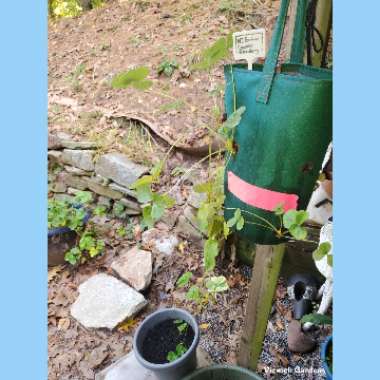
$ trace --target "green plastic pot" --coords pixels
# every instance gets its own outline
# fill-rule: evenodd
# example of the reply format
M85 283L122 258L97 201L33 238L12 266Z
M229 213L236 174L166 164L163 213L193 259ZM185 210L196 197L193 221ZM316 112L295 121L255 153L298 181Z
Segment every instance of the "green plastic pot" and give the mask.
M197 370L191 374L181 379L183 380L264 380L261 376L249 370L237 366L223 365L212 365L214 366L205 367Z

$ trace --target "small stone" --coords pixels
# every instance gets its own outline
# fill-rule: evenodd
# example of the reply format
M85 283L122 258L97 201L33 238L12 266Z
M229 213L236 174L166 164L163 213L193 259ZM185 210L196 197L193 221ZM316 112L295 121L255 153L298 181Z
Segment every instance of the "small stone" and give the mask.
M122 198L122 194L112 189L107 186L103 186L99 184L91 178L90 178L88 179L87 180L87 185L89 189L98 194L109 198L118 200L118 199Z
M118 185L115 183L111 183L110 182L109 187L126 195L133 197L133 198L137 199L137 193L133 190L131 190L125 187Z
M62 152L61 151L53 150L49 150L48 153L48 161L51 163L60 163L61 161Z
M48 149L61 149L62 147L61 140L57 134L49 133L48 134Z
M87 183L86 179L80 176L73 175L69 173L63 172L62 172L58 174L57 178L57 182L61 182L70 187L72 187L81 190L86 190L88 186L87 187Z
M97 144L93 142L87 141L80 141L68 140L64 140L61 142L64 148L76 150L77 149L93 149L97 148Z
M91 176L92 172L90 171L86 171L82 169L76 167L70 166L64 166L65 169L68 173L80 176Z
M58 201L62 201L70 203L73 203L74 201L74 197L67 194L55 194L54 197L54 199Z
M176 230L178 234L182 235L187 238L196 242L202 241L203 237L202 233L193 226L190 222L184 215L180 215L176 226Z
M51 191L55 192L56 193L65 193L67 190L67 185L61 182L56 182L52 184Z
M163 216L161 217L161 221L167 225L168 229L172 229L175 225L179 216L180 212L180 210L165 210L165 212Z
M206 199L207 195L204 193L199 193L192 190L189 195L187 202L189 205L197 209L199 208L202 202Z
M184 214L183 214L186 218L192 225L194 228L199 229L198 226L198 220L196 214L197 214L197 210L194 208L190 206L186 206L184 210Z
M133 209L126 208L125 211L126 215L131 216L136 216L141 214L141 210L139 211L137 211Z
M108 153L101 156L97 162L95 168L95 173L107 178L111 179L115 182L125 187L129 187L142 175L148 172L149 168L135 163L129 160L129 159L126 155L119 153Z
M288 329L288 347L290 351L300 353L307 353L313 351L316 346L316 341L307 335L302 331L300 321L294 320L289 323Z
M68 186L67 191L68 194L76 196L80 191L80 190L70 187L69 188Z
M64 132L58 132L54 134L49 132L48 136L48 149L60 149L64 148L71 149L93 149L97 147L96 143L88 141L75 141L72 136Z
M176 247L179 243L178 238L174 235L168 234L163 231L156 228L151 229L146 231L142 234L142 241L144 245L150 247L158 253L161 253L167 256L172 255Z
M112 262L111 267L119 276L138 291L146 289L150 284L152 277L152 254L148 251L139 249L135 247L129 250L123 250L118 258Z
M139 204L139 203L133 201L126 198L122 198L120 199L120 203L121 203L128 208L128 209L137 211L141 212L141 208Z
M112 205L112 199L103 196L99 196L97 204L100 206L103 206L107 208L108 211Z
M71 315L86 328L107 328L112 330L120 323L133 316L146 306L147 302L143 296L132 288L114 277L103 273L101 273L91 277L79 286L79 296L71 308Z
M102 176L95 174L95 175L91 177L91 180L103 186L106 186L110 184L110 180ZM111 185L110 187L112 188ZM115 190L117 190L116 188Z
M90 171L94 170L95 166L93 160L94 152L89 150L82 150L64 149L61 159L63 163L82 169L86 171Z

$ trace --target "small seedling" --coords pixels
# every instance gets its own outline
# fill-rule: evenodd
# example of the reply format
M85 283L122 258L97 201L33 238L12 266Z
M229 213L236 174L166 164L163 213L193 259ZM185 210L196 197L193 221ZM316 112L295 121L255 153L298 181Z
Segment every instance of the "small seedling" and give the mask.
M69 18L79 16L83 10L84 9L80 6L80 2L77 0L52 0L49 4L49 11L52 16L58 18L62 17L63 18Z
M176 350L174 351L170 351L167 355L167 360L170 362L172 362L176 360L186 353L188 349L183 343L179 343L176 347Z
M67 201L61 201L54 199L49 199L48 204L48 228L67 227L76 232L79 237L79 241L77 245L64 254L65 260L73 265L84 262L88 258L92 258L100 254L104 251L105 244L103 240L97 239L95 232L91 226L84 226L83 222L86 212L83 207L79 207L76 205L84 205L92 202L92 194L89 192L80 191L75 195L74 202L75 206Z
M127 235L127 231L125 227L124 226L120 226L116 231L117 236L121 238L125 237Z
M113 209L113 213L115 217L120 218L124 218L125 216L125 206L120 202L116 202L114 205Z
M152 189L152 185L158 182L164 165L164 161L160 161L151 169L150 174L142 177L135 182L129 187L135 191L136 189L138 201L142 204L142 228L152 228L156 222L162 217L166 209L173 207L176 201L166 194L159 194Z
M192 277L192 272L188 271L189 272L185 272L177 281L176 285L180 288L182 288L188 285Z
M186 333L189 325L188 324L188 323L182 320L175 320L174 323L176 326L180 334L185 333Z
M179 68L179 66L176 61L172 61L164 60L159 66L157 70L157 72L159 75L163 74L168 77L171 77L173 74L175 70Z
M93 211L93 215L98 216L102 216L106 215L106 211L107 211L106 207L104 205L100 205L96 207L95 207Z
M330 266L332 266L333 261L333 257L331 253L330 255L331 248L332 248L330 243L328 242L324 242L319 245L319 246L313 253L313 259L316 261L322 260L327 254L327 261Z

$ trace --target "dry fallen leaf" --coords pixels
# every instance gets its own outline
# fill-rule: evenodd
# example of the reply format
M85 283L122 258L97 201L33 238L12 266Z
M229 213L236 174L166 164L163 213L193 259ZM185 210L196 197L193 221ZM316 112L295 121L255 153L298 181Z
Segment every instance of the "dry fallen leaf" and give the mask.
M293 314L291 309L290 309L286 312L285 317L288 322L290 322L293 318Z
M287 288L283 286L279 285L276 290L276 298L279 299L284 299L286 296L287 292Z
M276 319L276 322L275 322L277 330L279 331L280 329L280 331L284 329L284 325L281 320L282 319Z
M199 327L201 330L205 330L209 327L209 323L203 323L199 325Z
M278 352L276 354L276 358L278 361L283 367L288 367L289 363L289 361L285 356Z
M286 311L286 309L280 302L276 302L276 303L275 307L277 312L282 316L285 315Z
M133 318L129 318L124 322L119 325L118 330L118 331L125 332L129 332L129 330L133 328L137 323L137 321Z
M62 269L62 267L60 266L55 266L51 268L49 268L48 273L48 282L50 282L59 274Z
M102 364L109 354L108 350L103 346L99 347L95 348L97 349L92 350L87 360L88 360L89 367L94 369L95 368Z
M181 254L183 254L185 249L185 242L181 241L178 246L179 247L177 247Z
M59 320L58 325L58 329L61 330L66 330L70 327L71 321L70 323L70 319L66 318L62 318L60 319Z

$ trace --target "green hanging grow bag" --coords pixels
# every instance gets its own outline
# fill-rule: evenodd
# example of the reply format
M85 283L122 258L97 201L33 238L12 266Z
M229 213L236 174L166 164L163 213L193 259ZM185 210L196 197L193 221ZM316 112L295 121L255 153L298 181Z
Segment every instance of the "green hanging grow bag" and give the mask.
M225 219L231 218L237 208L241 209L246 222L239 234L254 243L265 244L275 244L280 242L271 229L267 221L278 227L279 219L272 211L277 205L282 204L285 210L306 208L319 174L325 153L332 136L332 74L330 70L316 68L301 64L303 52L304 27L296 24L292 55L293 59L299 61L285 64L276 69L290 0L282 0L279 15L269 51L264 65L254 65L253 70L248 70L246 65L237 64L225 66L226 87L225 92L225 105L227 116L243 105L246 109L236 130L234 138L236 153L227 158L225 177ZM296 23L303 22L302 12L297 11ZM299 0L299 7L305 5L305 0ZM294 53L295 45L299 51Z

